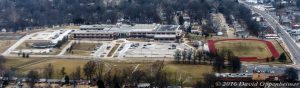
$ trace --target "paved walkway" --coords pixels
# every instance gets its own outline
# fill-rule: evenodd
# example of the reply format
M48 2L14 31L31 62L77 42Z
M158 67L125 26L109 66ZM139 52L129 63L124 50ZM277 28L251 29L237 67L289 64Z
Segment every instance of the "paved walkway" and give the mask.
M68 50L67 49L71 47L74 42L74 40L73 40L69 42L67 46L65 46L57 56L62 56L64 54L66 54L64 53Z
M10 47L4 52L3 51L2 55L5 56L9 55L11 51L15 50L15 48L17 48L19 46L25 41L35 34L37 33L33 33L28 35L27 35L18 40L17 42Z

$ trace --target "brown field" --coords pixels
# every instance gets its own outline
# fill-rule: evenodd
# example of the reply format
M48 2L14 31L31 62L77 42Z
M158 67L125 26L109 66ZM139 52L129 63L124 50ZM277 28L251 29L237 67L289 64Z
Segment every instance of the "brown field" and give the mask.
M73 52L67 52L64 54L69 55L76 55L89 56L91 53L97 46L99 47L103 44L91 43L78 43L80 44L76 44L72 47L74 47L72 51Z
M118 48L119 48L120 44L118 44L114 45L114 46L108 54L107 57L111 57Z
M220 50L224 49L232 51L234 54L235 55L239 57L258 57L258 59L262 59L264 58L271 57L272 55L268 49L268 48L265 43L258 41L219 41L221 42L216 42L215 45L218 50Z
M26 41L24 42L17 47L16 49L31 49L31 47L32 43Z
M50 58L44 59L40 58L28 59L21 59L17 58L15 59L11 59L7 60L6 66L15 67L15 66L19 67L18 71L25 75L28 71L33 70L35 70L39 72L42 72L45 66L49 64L49 63L53 64L55 70L54 78L58 78L62 77L59 74L61 68L64 67L66 68L66 73L69 74L75 71L76 67L80 66L81 68L90 60L74 59L48 59ZM174 77L179 77L180 74L185 82L184 85L190 85L198 81L202 80L203 76L201 75L207 73L212 73L212 67L207 65L196 65L178 64L174 64L170 62L165 62L164 70L169 74L170 74L170 81L171 79L173 84L175 81ZM134 62L114 61L104 61L105 67L105 71L107 71L110 69L116 69L120 70L129 68L133 69L137 67L137 70L142 70L149 71L149 66L150 68L153 62ZM82 77L84 77L83 74Z
M0 43L0 47L1 45L0 49L0 53L2 53L11 46L15 43L16 43L16 40L1 40Z

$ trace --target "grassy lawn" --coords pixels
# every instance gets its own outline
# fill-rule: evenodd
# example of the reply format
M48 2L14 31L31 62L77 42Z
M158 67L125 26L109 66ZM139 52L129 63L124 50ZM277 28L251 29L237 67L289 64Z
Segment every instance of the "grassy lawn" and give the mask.
M131 41L145 42L146 40L147 39L134 38L130 38L126 40Z
M87 60L77 60L61 59L52 59L50 60L30 65L23 68L22 69L21 67L19 71L23 73L24 74L25 74L29 71L31 70L35 70L41 73L42 73L43 69L49 64L53 64L54 68L54 78L60 78L61 76L60 77L59 73L62 67L65 67L65 72L68 74L70 74L75 71L75 70L79 65L82 69L84 65L85 64L89 61Z
M284 53L286 53L287 58L287 62L281 62L277 60L268 62L262 62L264 63L258 62L248 62L246 63L257 64L262 64L271 65L275 65L282 66L282 64L291 64L292 62L291 57L290 59L290 54L287 53L289 52L285 49L284 48L284 47L280 46L284 44L280 41L278 42L275 40L271 40L269 41L273 41L272 42L274 45L279 54Z
M264 58L271 57L272 55L268 49L265 43L264 43L257 41L219 41L221 42L216 42L215 44L217 49L220 50L224 49L231 50L234 54L235 55L239 57L258 57L258 59L262 59Z
M176 74L178 78L181 75L183 79L184 83L184 85L187 85L192 86L190 85L195 84L195 82L203 80L203 74L207 73L211 73L212 71L212 67L207 65L189 65L183 64L185 65L179 64L166 64L165 68L164 68L167 72L171 73L171 76L176 77ZM175 79L171 77L173 84L175 81Z
M15 58L13 59L7 59L5 65L5 66L10 67L18 67L24 64L30 63L31 62L37 59L29 59L19 58Z
M118 48L120 45L121 44L118 44L114 45L114 46L108 54L107 57L111 57Z
M193 41L205 40L205 37L200 35L193 34L189 34L189 39Z
M80 29L80 27L78 26L72 25L70 26L64 26L61 28L66 29Z
M1 40L0 43L0 47L1 45L0 49L0 53L2 53L16 42L16 40Z
M287 63L292 63L292 61L290 57L291 57L287 50L283 47L282 48L283 44L281 41L272 40L273 43L275 47L279 54L285 53L287 57L288 61L287 59ZM282 64L282 62L276 61L277 62L272 62L275 64Z
M76 50L90 51L94 49L95 47L100 46L103 44L91 43L78 43L80 44L75 44L73 49Z
M97 47L99 47L103 44L99 43L101 44L93 43L78 43L80 44L76 44L72 47L74 47L72 51L73 52L67 52L64 54L69 55L76 55L89 56L93 50Z
M23 42L23 43L19 45L16 49L31 49L31 45L34 44L26 41Z
M6 65L7 66L19 66L24 65L23 67L17 70L23 74L25 74L31 70L35 70L41 73L41 76L44 68L46 66L50 63L53 64L55 70L54 74L54 78L59 78L62 76L58 74L63 66L67 69L64 71L68 74L70 74L75 71L76 67L80 66L81 68L90 60L74 59L52 59L48 58L47 61L38 60L42 58L35 58L33 59L8 59ZM174 64L170 62L165 62L164 70L170 75L168 79L172 80L172 84L176 83L174 82L176 76L178 80L181 75L182 80L184 81L184 85L190 85L198 81L202 80L203 77L202 74L208 73L212 72L212 67L207 65L198 65L178 64ZM137 70L141 70L150 71L149 69L153 63L154 62L136 62L116 61L104 61L105 67L105 72L112 68L117 69L120 71L111 72L113 73L121 71L125 69L131 70L135 68L138 65ZM83 76L83 72L81 77L86 77L84 76ZM30 64L28 65L25 64Z

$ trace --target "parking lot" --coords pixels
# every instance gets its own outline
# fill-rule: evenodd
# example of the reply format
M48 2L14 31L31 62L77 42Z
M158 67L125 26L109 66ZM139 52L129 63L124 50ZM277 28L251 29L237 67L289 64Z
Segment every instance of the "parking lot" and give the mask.
M173 57L173 55L176 49L180 49L181 50L186 49L190 49L190 48L183 44L173 43L168 43L150 42L130 42L132 43L127 43L123 45L119 48L122 48L118 50L116 54L117 54L119 58L126 57L128 58L133 57L147 57L162 58L166 58Z
M25 34L11 33L0 33L0 40L17 40L23 37L24 35Z
M241 70L241 72L248 73L259 72L268 73L272 73L283 74L285 70L286 67L271 66L267 65L258 65L260 66L248 64L247 65L243 65L243 70Z
M97 58L101 57L100 58L106 57L111 49L112 45L111 42L101 42L104 44L100 47L96 49L98 50L93 51L92 56L93 54L93 57Z

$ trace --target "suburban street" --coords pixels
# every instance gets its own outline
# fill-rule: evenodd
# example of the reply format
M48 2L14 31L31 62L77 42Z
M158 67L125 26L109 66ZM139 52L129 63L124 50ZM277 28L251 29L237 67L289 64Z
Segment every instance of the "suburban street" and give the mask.
M247 3L241 1L240 3L244 4L245 5L251 9L253 11L261 15L270 25L273 29L277 30L277 31L281 38L284 43L288 49L291 55L292 60L293 58L294 65L298 65L295 67L299 67L300 61L300 49L297 45L295 41L293 39L284 29L279 23L278 21L265 11L260 10L248 4L245 4Z

